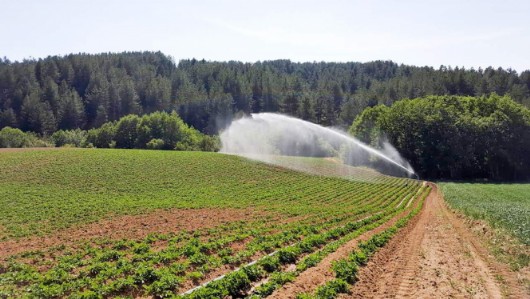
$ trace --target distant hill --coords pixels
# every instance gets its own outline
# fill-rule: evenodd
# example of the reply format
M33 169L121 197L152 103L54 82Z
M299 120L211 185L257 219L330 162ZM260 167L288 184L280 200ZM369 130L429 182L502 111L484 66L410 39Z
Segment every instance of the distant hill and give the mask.
M401 65L388 61L377 61L365 63L327 63L323 62L303 63L294 63L288 60L267 61L254 63L183 60L177 64L169 57L160 52L123 52L125 53L77 54L50 57L43 59L11 62L5 58L0 60L0 128L8 126L47 135L59 129L92 128L129 114L144 114L156 111L177 111L186 123L206 133L215 134L234 114L257 112L280 112L322 124L347 127L364 108L382 104L389 105L399 99L420 97L428 95L470 95L475 96L494 93L501 95L508 94L516 101L530 107L530 71L525 71L520 74L512 70L487 68L482 70L440 67L439 69Z

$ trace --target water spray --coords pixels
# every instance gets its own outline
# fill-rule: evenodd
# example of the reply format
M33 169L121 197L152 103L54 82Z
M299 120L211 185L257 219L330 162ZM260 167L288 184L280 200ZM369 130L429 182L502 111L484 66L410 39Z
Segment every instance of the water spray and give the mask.
M396 149L389 144L385 144L382 150L375 149L346 133L335 129L328 128L303 120L275 113L259 113L235 121L224 131L220 135L222 145L221 152L230 154L234 154L269 163L278 164L277 156L322 157L338 156L342 154L343 160L349 160L352 165L358 166L365 165L372 166L378 163L384 164L386 168L391 168L402 171L410 177L417 176L409 163L400 156Z

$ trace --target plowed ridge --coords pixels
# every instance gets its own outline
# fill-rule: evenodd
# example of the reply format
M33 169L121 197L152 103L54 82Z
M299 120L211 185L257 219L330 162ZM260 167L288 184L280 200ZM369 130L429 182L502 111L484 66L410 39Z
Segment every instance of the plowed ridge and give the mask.
M451 297L480 298L528 298L512 273L506 267L493 260L477 238L468 231L460 220L455 217L447 208L434 184L433 190L425 202L424 209L417 219L411 223L394 237L391 242L375 255L366 267L362 268L359 273L359 280L351 289L351 293L347 295L342 295L341 298L447 298Z

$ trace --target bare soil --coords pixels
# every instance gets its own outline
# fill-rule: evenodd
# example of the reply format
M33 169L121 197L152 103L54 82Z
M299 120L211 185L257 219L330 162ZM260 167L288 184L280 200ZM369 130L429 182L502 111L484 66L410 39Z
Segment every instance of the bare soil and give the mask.
M482 243L465 225L462 220L455 216L446 206L435 185L432 184L433 190L426 200L423 211L405 228L396 235L385 247L375 254L367 266L359 270L359 280L351 289L351 294L341 296L340 298L498 298L530 298L517 281L515 274L509 270L507 266L498 262L488 252Z
M137 239L145 237L150 233L165 233L196 230L196 229L214 227L225 223L242 220L250 221L262 216L263 212L257 212L250 209L173 209L169 210L159 210L140 215L132 215L120 216L75 228L67 229L58 232L52 235L39 237L32 237L15 240L9 240L0 242L0 259L22 252L32 250L43 250L47 248L59 245L73 245L83 240L89 240L98 238L102 238L116 240L127 238L128 239Z

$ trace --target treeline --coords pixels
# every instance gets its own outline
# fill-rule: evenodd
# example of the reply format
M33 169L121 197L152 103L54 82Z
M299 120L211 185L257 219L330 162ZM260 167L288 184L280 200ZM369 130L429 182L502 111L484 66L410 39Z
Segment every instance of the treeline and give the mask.
M40 137L31 132L24 132L19 129L8 127L4 127L0 132L0 147L40 147L55 146L111 148L127 148L172 150L203 151L219 151L219 138L203 134L185 124L176 113L156 112L144 116L130 115L124 116L117 121L104 123L101 127L87 131L82 129L58 130L50 136Z
M430 179L471 179L482 178L494 180L521 180L530 179L530 110L514 102L507 96L502 97L495 94L488 97L434 96L398 101L389 107L381 105L366 109L355 121L349 131L362 140L375 146L379 146L387 139L411 164L420 177Z
M204 133L215 134L228 123L235 113L280 112L324 125L348 127L357 115L366 108L381 104L390 105L401 98L414 98L429 95L487 95L494 92L500 95L508 94L517 102L530 107L530 71L519 73L509 69L478 69L417 67L401 65L388 61L378 61L366 63L296 63L286 60L269 61L253 63L182 60L176 65L172 59L159 52L128 52L113 54L79 54L16 62L0 58L0 128L8 126L49 136L57 130L88 129L97 128L110 121L115 121L128 114L142 115L158 111L176 111L186 123Z

